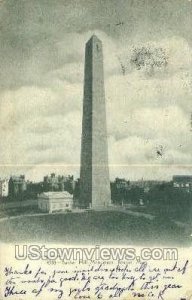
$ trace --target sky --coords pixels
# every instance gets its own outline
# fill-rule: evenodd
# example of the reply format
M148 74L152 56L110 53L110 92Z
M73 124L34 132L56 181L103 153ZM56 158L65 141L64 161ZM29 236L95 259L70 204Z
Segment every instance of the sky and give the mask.
M110 178L123 177L133 180L148 179L170 180L173 174L192 174L192 37L191 32L192 24L192 1L185 0L69 0L0 0L0 136L0 177L6 177L15 174L25 174L27 179L38 181L45 175L50 173L79 175L82 111L83 97L84 59L85 43L94 33L102 40L104 55L105 91L106 97L109 159Z

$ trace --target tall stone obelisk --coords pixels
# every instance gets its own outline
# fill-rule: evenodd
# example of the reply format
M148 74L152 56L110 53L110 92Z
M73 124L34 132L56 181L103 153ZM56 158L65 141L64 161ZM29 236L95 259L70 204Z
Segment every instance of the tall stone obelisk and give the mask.
M80 205L83 207L91 207L96 209L108 206L111 202L110 182L109 178L108 157L107 135L106 122L106 113L105 100L104 83L103 60L102 43L94 34L86 44L85 55L84 91L83 108L82 136L81 153L80 185Z

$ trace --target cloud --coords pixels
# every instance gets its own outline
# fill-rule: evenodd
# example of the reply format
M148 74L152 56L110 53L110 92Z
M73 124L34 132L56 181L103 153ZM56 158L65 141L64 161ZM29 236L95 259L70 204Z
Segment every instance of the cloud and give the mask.
M27 164L43 164L60 163L79 164L80 150L79 150L81 131L80 112L74 111L62 116L57 116L49 118L46 117L41 119L41 122L37 123L29 123L25 122L14 128L15 129L4 133L1 145L1 164L21 164L21 166ZM39 124L41 131L43 124L49 125L50 130L37 135L36 128ZM73 120L77 120L74 123ZM32 118L33 122L34 118Z
M179 107L175 106L169 106L165 108L147 108L143 107L134 109L130 111L125 109L126 105L120 105L117 113L116 106L111 106L109 113L110 117L108 118L109 128L109 134L115 136L118 140L126 137L135 135L143 137L147 139L162 138L169 140L172 144L175 140L176 136L180 137L182 141L185 135L189 137L190 133L190 123L185 114Z
M54 82L58 85L55 89L49 88L41 88L33 86L27 87L23 87L15 91L6 91L1 94L1 99L0 103L1 111L0 110L1 118L1 125L7 128L15 124L21 124L21 121L26 120L24 119L30 120L32 116L45 116L59 114L65 114L69 111L73 110L80 107L80 99L82 99L82 86L79 84L71 84L66 81L62 81L62 82L58 80Z

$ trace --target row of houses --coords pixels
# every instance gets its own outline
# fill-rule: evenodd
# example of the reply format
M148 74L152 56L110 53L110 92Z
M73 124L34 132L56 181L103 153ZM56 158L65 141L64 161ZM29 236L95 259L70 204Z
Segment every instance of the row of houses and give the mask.
M192 192L192 175L174 175L172 179L172 181L168 182L167 181L151 180L147 180L129 181L125 180L127 179L116 178L114 182L112 182L112 186L113 185L118 189L130 190L130 189L138 187L139 188L141 188L145 191L143 192L148 192L149 190L155 186L166 184L168 184L172 186L173 188L185 190L187 192Z
M26 195L30 197L33 197L43 192L61 192L66 191L71 194L75 194L75 197L78 198L79 190L79 180L75 181L73 176L70 175L66 176L57 176L53 173L49 176L45 176L42 182L36 183L31 182L25 180L25 175L15 176L11 176L10 179L0 179L0 197L6 197L15 198L23 196L21 195ZM116 178L111 184L112 191L117 190L128 191L134 188L142 189L146 193L155 186L160 185L166 183L165 181L147 180L131 181L121 178ZM170 184L175 188L184 190L188 192L192 192L192 176L188 175L174 175Z
M15 199L25 197L32 198L43 192L58 192L67 191L71 194L73 193L74 187L74 181L73 176L70 175L66 176L57 176L53 173L49 176L45 176L42 182L35 183L30 181L26 180L24 175L16 176L12 176L8 179L0 179L0 196L1 198L8 197L12 199Z
M112 203L118 205L134 204L142 206L146 204L149 205L151 204L156 205L156 198L158 198L158 203L165 203L162 205L168 205L172 204L172 197L174 201L174 207L177 207L177 205L182 203L182 208L186 203L186 197L183 197L183 191L181 194L181 189L188 193L184 193L187 197L188 200L192 196L188 192L192 191L192 176L174 176L172 181L168 182L151 180L129 181L123 178L116 178L111 184L111 191ZM47 212L51 213L55 211L71 211L73 207L75 207L78 202L79 197L79 193L80 181L78 180L75 182L73 195L65 191L59 192L45 192L40 194L38 198L38 206L41 211ZM54 184L57 184L57 180L54 180ZM177 200L177 194L179 198L179 203ZM179 193L175 190L180 189ZM165 199L164 194L168 195Z

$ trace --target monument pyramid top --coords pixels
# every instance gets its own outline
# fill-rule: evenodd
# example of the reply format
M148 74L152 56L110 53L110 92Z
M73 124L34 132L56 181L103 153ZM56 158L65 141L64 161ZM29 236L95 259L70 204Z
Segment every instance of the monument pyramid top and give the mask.
M97 42L101 43L101 41L94 33L88 41L87 44L90 43L99 43Z

